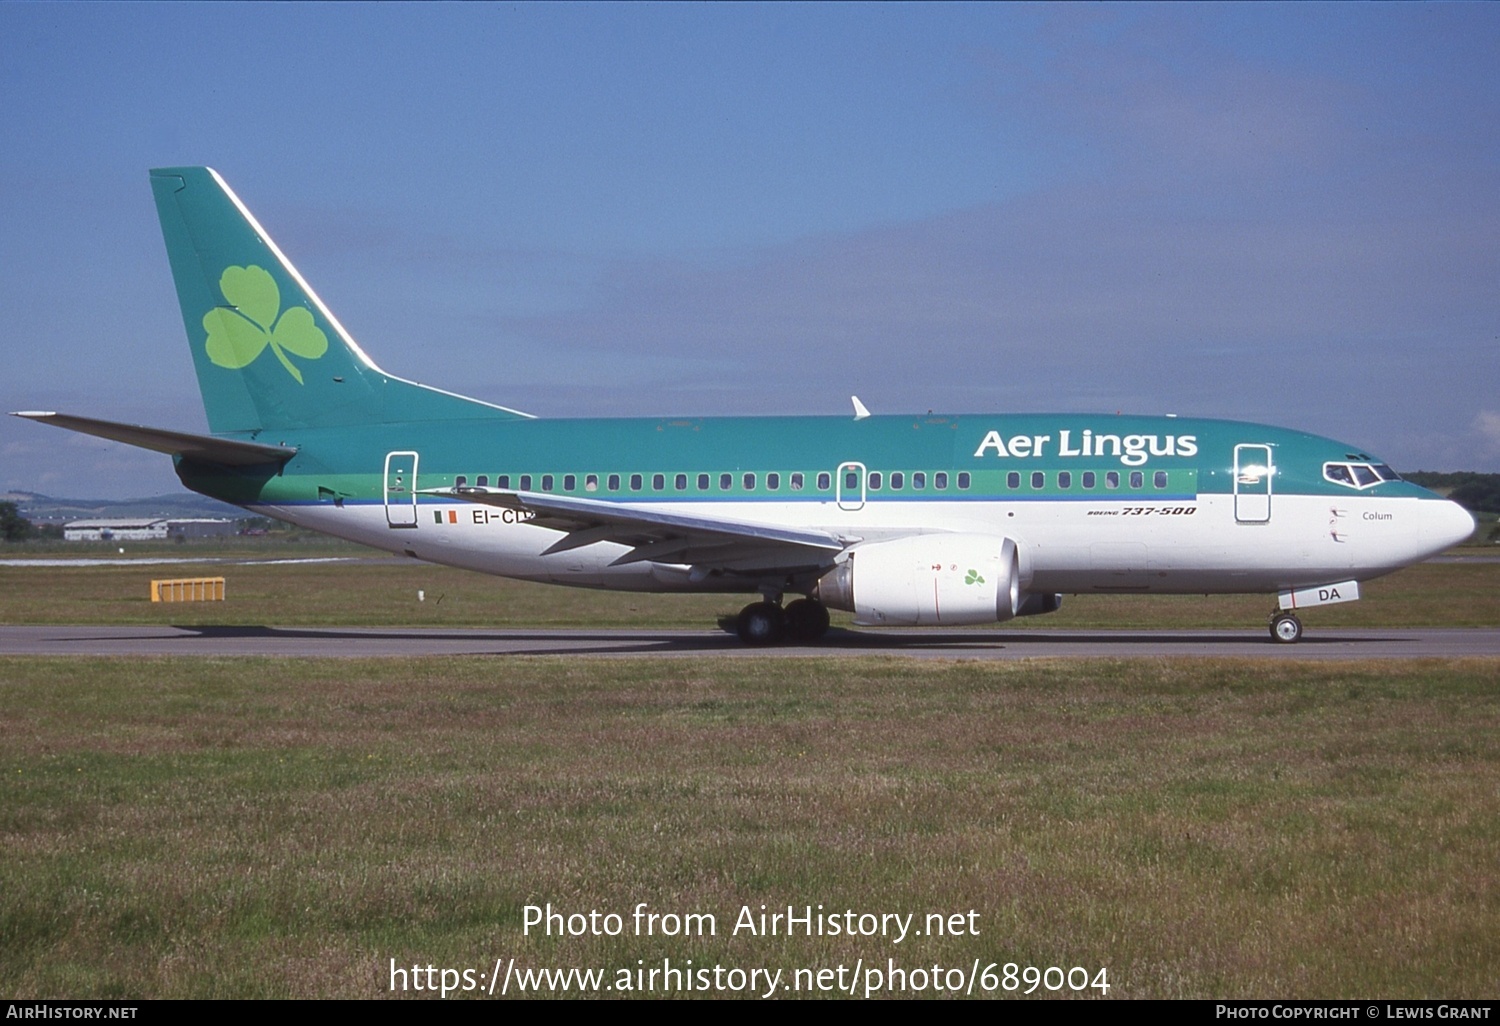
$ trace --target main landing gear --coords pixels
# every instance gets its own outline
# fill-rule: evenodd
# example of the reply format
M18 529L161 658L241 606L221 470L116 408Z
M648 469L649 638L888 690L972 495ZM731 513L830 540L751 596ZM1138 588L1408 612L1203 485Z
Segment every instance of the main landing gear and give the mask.
M1275 642L1283 644L1290 644L1298 642L1302 636L1303 626L1300 620L1293 612L1277 610L1272 616L1269 623L1269 631L1272 638Z
M788 640L797 643L805 643L818 640L827 632L830 620L827 608L817 601L803 598L793 601L784 608L774 601L766 600L746 606L737 617L737 634L743 643L760 647Z

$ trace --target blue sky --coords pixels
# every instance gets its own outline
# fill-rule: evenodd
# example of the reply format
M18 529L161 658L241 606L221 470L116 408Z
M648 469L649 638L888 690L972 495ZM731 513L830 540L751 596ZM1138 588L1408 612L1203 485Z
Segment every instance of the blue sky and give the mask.
M205 429L145 173L148 167L202 163L217 167L369 353L389 371L547 416L846 412L853 391L875 412L1092 410L1222 416L1294 426L1348 440L1409 469L1500 469L1500 5L1350 5L201 5L0 3L0 408L58 410L189 430ZM120 498L179 489L165 458L0 417L0 489Z

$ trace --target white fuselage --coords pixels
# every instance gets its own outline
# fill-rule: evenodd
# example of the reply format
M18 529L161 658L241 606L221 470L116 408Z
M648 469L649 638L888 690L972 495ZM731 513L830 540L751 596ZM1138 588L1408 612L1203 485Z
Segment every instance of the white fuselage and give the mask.
M835 501L674 502L653 507L694 514L827 530L863 543L922 533L958 532L1012 537L1022 545L1030 589L1039 592L1138 592L1193 593L1266 592L1333 581L1369 579L1416 562L1456 542L1471 529L1472 520L1454 504L1353 494L1337 497L1278 494L1271 516L1263 522L1237 522L1231 495L1204 495L1181 501L1044 501L868 502L859 510L844 510ZM546 555L563 533L527 523L525 513L456 501L423 504L414 526L392 527L381 504L256 506L256 512L370 546L428 561L507 577L585 587L648 591L751 589L694 579L689 566L646 562L612 566L630 547L607 541Z

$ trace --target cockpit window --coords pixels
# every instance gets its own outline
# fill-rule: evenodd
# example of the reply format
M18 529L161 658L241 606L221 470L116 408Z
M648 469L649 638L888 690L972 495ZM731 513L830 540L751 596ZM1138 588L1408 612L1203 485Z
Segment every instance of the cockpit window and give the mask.
M1353 487L1355 484L1351 470L1346 464L1325 464L1324 471L1325 478L1332 482Z
M1325 463L1323 470L1325 480L1347 487L1362 489L1378 484L1383 481L1395 481L1401 479L1389 466L1360 463Z

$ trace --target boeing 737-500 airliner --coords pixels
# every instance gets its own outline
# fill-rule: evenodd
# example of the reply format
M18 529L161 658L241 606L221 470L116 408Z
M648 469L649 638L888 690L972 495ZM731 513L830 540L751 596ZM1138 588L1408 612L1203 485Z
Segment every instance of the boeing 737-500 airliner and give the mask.
M395 377L368 358L216 171L192 167L152 170L151 181L211 434L197 435L48 412L18 415L169 454L186 487L264 515L414 558L520 579L603 589L759 594L738 617L739 636L751 645L822 637L831 608L852 611L861 625L970 625L1054 611L1065 593L1263 593L1279 597L1269 630L1277 642L1299 640L1298 608L1358 598L1359 583L1424 559L1469 536L1475 524L1462 508L1406 481L1362 448L1292 430L1222 420L1082 414L869 416L856 399L853 417L545 419Z

